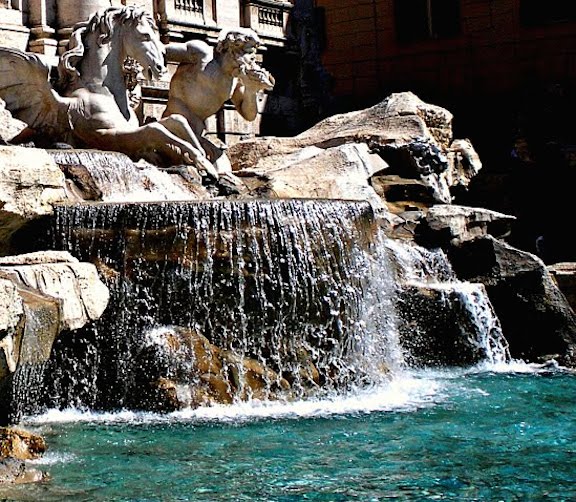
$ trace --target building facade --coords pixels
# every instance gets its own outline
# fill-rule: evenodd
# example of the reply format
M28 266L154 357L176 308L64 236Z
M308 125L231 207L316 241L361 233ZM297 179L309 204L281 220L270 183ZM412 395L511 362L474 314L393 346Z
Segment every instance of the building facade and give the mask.
M342 110L357 109L381 100L391 92L411 90L424 99L449 108L456 115L455 128L462 124L466 134L474 134L478 146L510 135L515 124L506 116L507 110L526 108L526 101L539 102L538 90L557 85L567 92L576 88L576 3L563 0L439 0L315 0L315 6L324 19L326 45L322 62L334 80L333 92ZM510 148L510 142L501 148Z
M495 94L516 89L527 82L576 81L576 5L562 0L550 0L544 3L536 0L358 0L354 3L343 0L316 0L316 7L323 10L327 43L323 62L337 83L334 90L335 95L370 99L390 89L415 85L422 89L453 95Z

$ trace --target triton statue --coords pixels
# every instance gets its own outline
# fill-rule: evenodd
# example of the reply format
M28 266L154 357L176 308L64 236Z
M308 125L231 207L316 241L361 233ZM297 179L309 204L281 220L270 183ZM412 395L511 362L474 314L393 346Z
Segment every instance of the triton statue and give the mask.
M184 43L173 43L166 46L168 60L180 63L170 83L168 102L163 116L167 117L176 114L184 116L199 139L209 159L213 162L220 173L231 171L230 163L223 150L204 137L206 119L214 114L230 99L242 117L249 121L255 120L257 113L257 96L260 91L273 89L275 81L271 74L259 65L256 59L256 53L261 41L254 31L246 28L237 28L222 33L214 49L204 42L195 40Z

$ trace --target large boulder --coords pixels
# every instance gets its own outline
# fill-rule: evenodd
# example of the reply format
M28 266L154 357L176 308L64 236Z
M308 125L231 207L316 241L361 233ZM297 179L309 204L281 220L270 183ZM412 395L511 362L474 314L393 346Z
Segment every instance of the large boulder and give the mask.
M484 284L492 304L501 323L504 334L509 343L511 356L533 362L555 357L562 364L576 367L576 315L548 269L540 259L534 255L515 248L502 241L488 235L447 248L447 253L454 270L460 279Z
M204 336L189 328L173 326L151 330L144 334L144 343L135 353L136 380L140 383L130 396L130 406L139 409L162 411L172 411L189 407L222 403L230 404L236 399L272 399L280 392L289 390L290 384L278 374L257 360L230 350L224 350L214 345Z
M52 213L53 204L68 201L69 197L66 191L66 184L64 174L45 150L12 146L0 146L0 256L13 252L11 240L14 233L32 220Z
M292 155L268 157L264 159L248 172L244 172L244 181L249 187L251 196L270 198L311 198L361 200L369 201L376 212L386 210L386 205L369 183L369 179L376 173L386 169L387 165L379 156L370 153L367 145L353 143L325 149L314 147L307 147Z
M107 287L100 281L96 268L93 264L80 262L67 252L56 252L39 252L0 258L0 278L10 280L16 287L19 293L25 292L34 293L36 297L43 297L55 299L59 307L58 322L57 326L59 330L72 330L80 328L90 321L100 317L107 305L109 296Z
M573 310L576 312L576 262L561 262L554 264L547 267L559 288L563 293Z
M24 405L28 390L32 392L32 381L26 378L22 379L16 376L22 372L30 376L31 372L40 378L41 372L33 372L31 368L40 368L49 358L54 341L62 331L76 330L101 316L107 306L109 298L108 288L101 282L94 264L80 262L67 252L41 252L0 258L0 423L6 423L15 417L13 397L18 396L19 401ZM30 389L16 389L23 381Z
M425 103L410 91L391 95L383 101L367 109L333 116L322 121L297 136L288 138L266 137L243 141L231 146L228 151L233 168L238 171L254 168L265 163L268 157L279 158L293 155L303 149L310 147L327 149L351 143L365 143L370 150L378 152L390 166L390 174L397 174L403 178L421 180L431 191L433 198L436 202L450 203L452 198L450 189L455 186L467 186L470 180L481 168L480 161L470 142L466 140L454 140L452 134L452 114L443 108Z
M405 359L408 364L416 367L473 365L483 361L498 362L503 361L507 358L506 342L502 334L498 320L482 284L452 282L447 283L431 282L408 283L400 285L396 304L398 317L398 328L401 345L405 352Z

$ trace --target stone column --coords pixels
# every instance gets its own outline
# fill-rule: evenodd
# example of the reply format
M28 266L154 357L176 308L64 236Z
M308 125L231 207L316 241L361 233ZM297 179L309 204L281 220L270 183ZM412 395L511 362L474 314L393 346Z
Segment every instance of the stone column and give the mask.
M56 32L56 9L55 0L29 0L29 14L28 23L30 27L31 38L28 49L29 51L48 55L49 56L55 56L57 47Z
M57 0L57 19L59 46L58 51L60 55L66 50L69 37L72 32L73 28L76 23L86 21L98 10L106 8L115 5L121 5L121 2L110 0L84 0L80 2L76 0Z

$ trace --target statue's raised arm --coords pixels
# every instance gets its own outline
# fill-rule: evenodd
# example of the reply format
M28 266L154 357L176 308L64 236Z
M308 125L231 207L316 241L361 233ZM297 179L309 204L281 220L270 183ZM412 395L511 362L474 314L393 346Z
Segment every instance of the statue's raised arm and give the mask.
M0 95L6 102L7 109L38 133L50 136L53 140L68 142L71 146L123 152L136 161L142 158L163 167L186 164L194 166L213 177L218 176L187 121L182 116L169 116L157 122L140 126L136 116L130 105L124 73L124 63L129 56L141 65L144 73L151 78L158 78L165 73L165 47L160 41L153 18L138 6L112 7L94 14L89 21L76 25L71 36L68 50L62 56L59 67L60 78L57 92L50 83L48 69L36 55L12 49L0 48Z
M228 100L232 102L242 117L250 121L255 120L258 111L257 104L258 93L265 90L272 90L275 82L271 74L256 61L257 50L261 43L257 33L244 27L222 32L214 49L202 41L194 41L167 45L167 59L180 64L171 80L167 105L163 115L167 117L176 114L184 116L199 139L208 157L217 165L220 172L228 170L228 163L221 162L224 152L204 137L206 119L217 113Z

